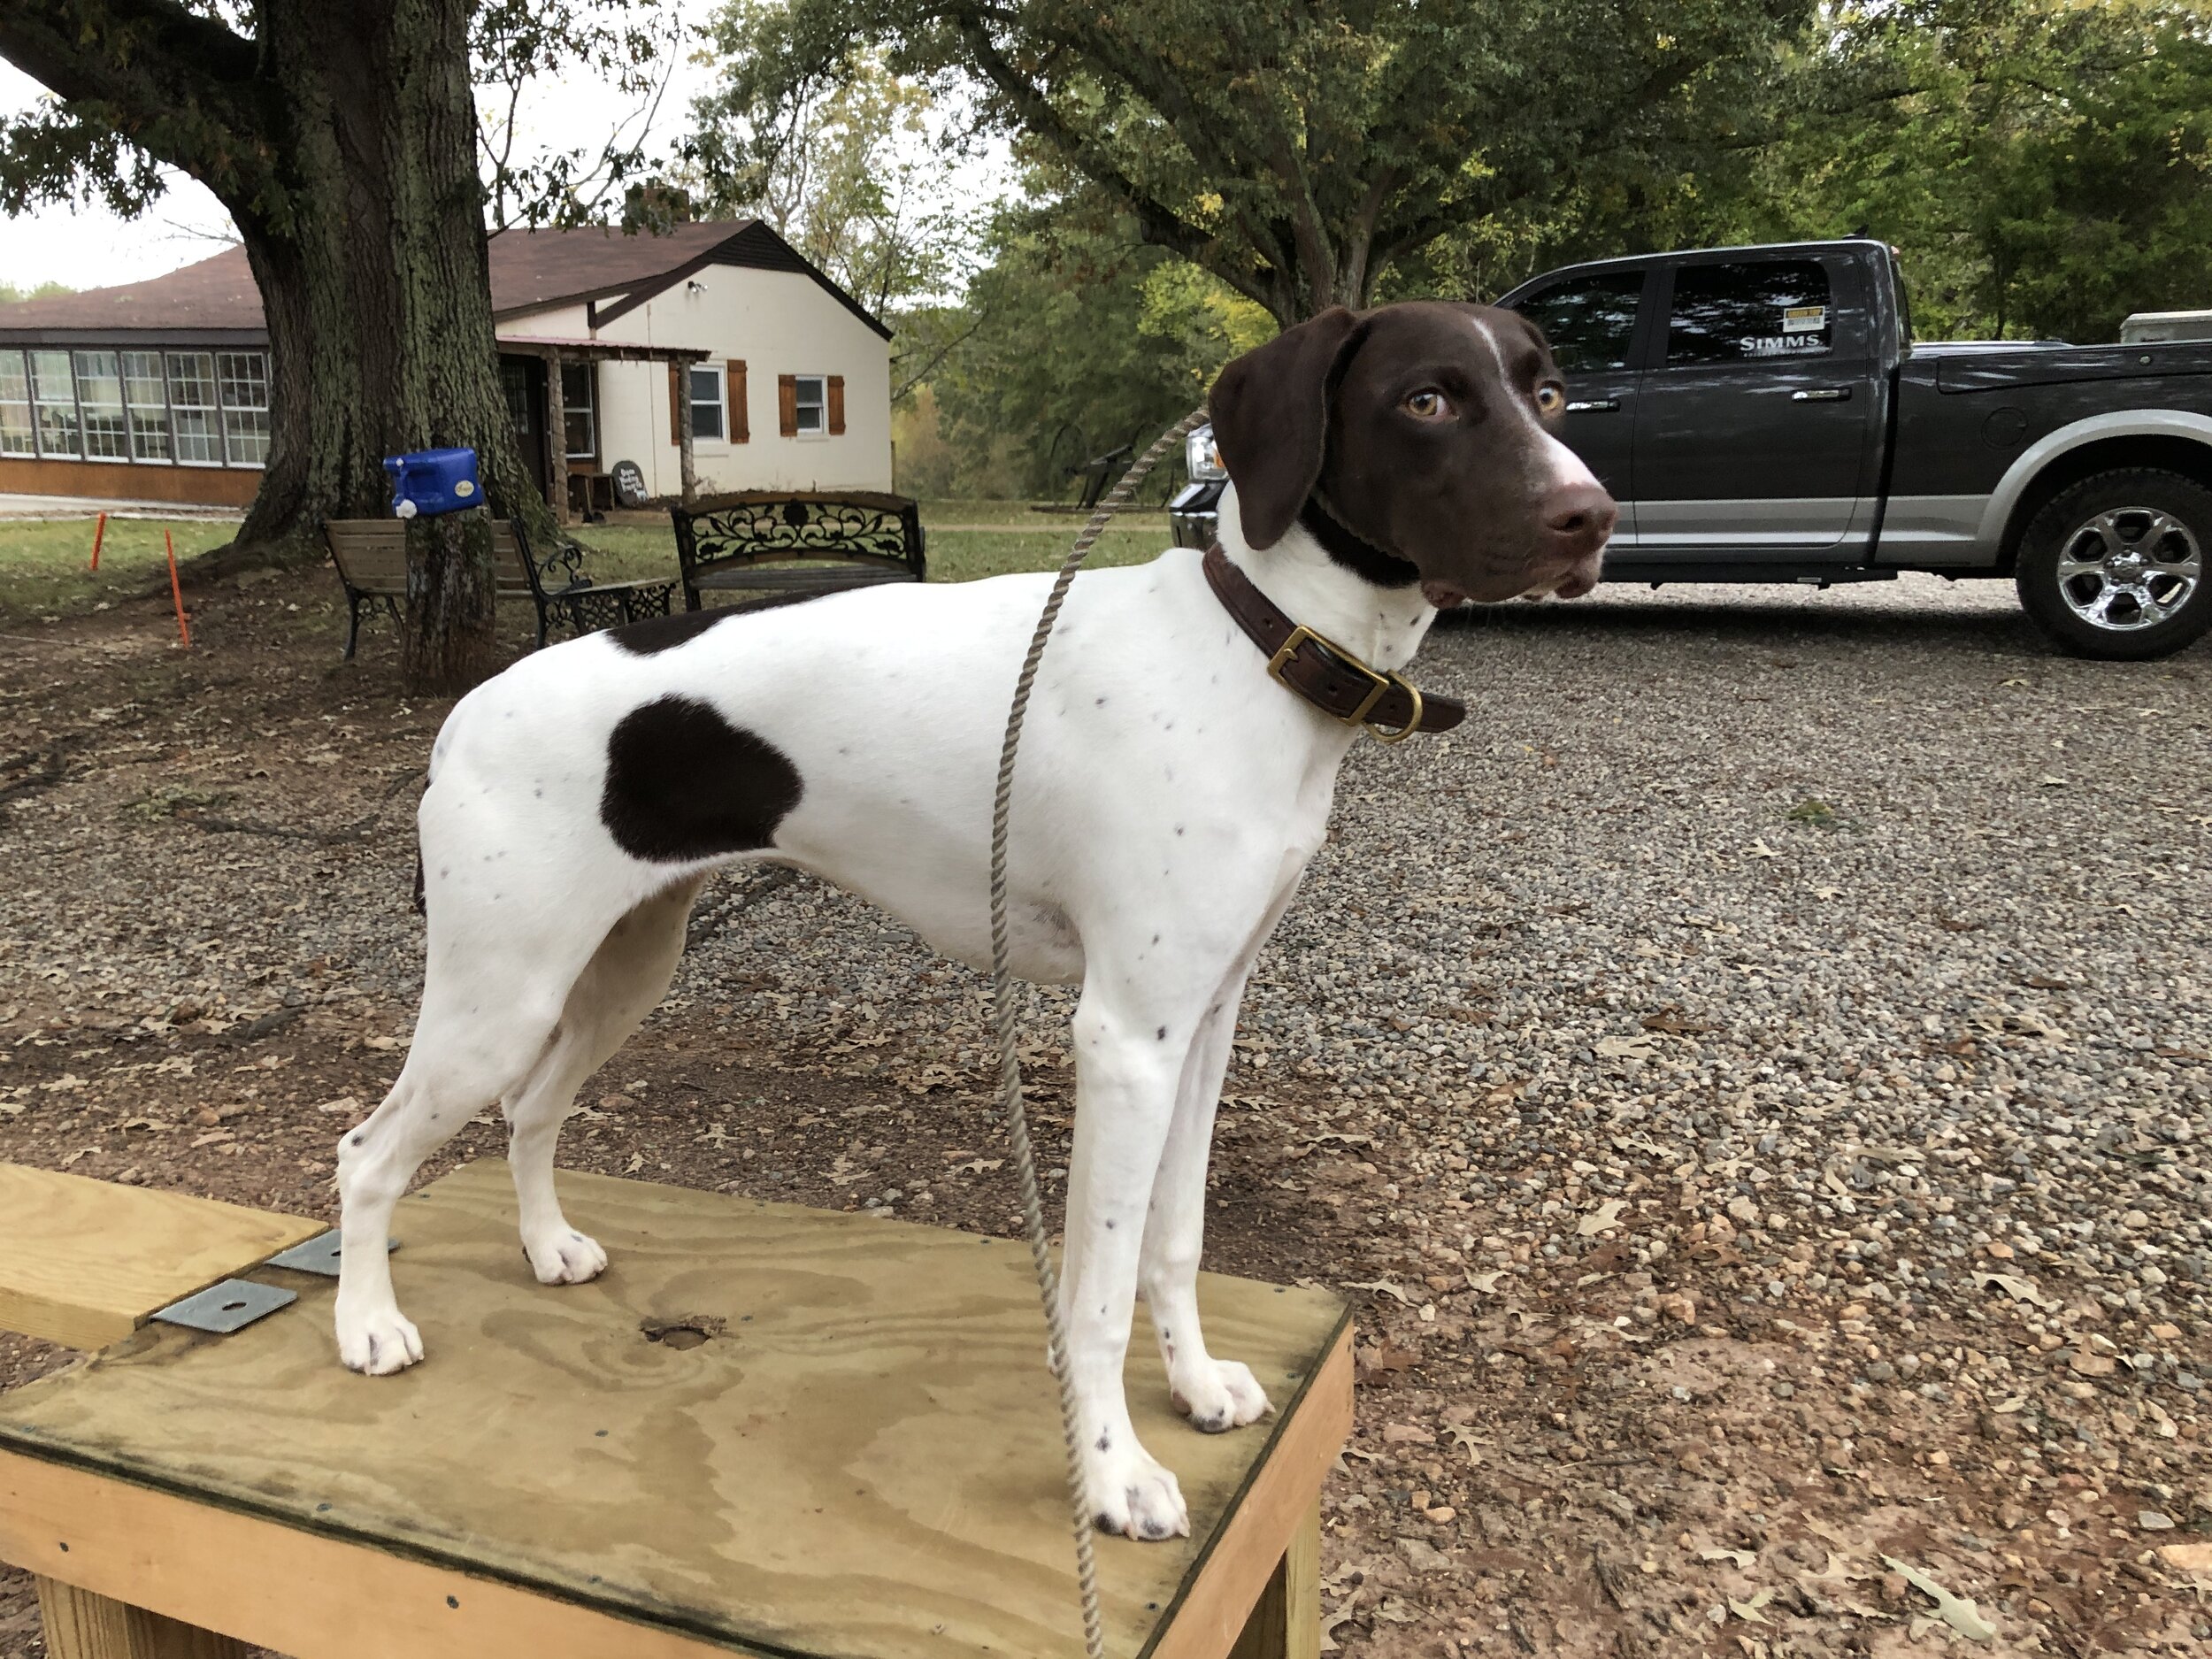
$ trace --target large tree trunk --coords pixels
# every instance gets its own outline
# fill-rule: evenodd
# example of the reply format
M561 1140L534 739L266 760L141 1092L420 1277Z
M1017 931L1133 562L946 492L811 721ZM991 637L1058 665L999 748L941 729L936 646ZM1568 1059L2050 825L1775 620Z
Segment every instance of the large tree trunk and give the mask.
M274 427L269 471L239 539L251 544L310 536L322 517L372 516L389 510L384 455L449 443L477 449L494 511L536 517L534 491L517 450L496 365L468 65L465 0L296 0L263 8L265 71L280 99L280 166L290 188L280 215L248 202L233 204L263 294L270 326ZM459 690L484 677L494 665L492 580L485 537L416 534L403 656L411 689Z
M449 443L477 449L489 505L549 530L549 520L518 455L500 384L491 313L467 40L471 0L264 0L238 12L257 32L242 38L219 14L165 0L0 0L0 51L58 95L84 133L115 132L207 183L234 215L261 290L270 334L273 432L264 483L226 565L315 547L322 518L377 516L389 508L382 456ZM414 688L461 688L493 666L492 584L483 535L416 534L419 566L411 574L406 673Z

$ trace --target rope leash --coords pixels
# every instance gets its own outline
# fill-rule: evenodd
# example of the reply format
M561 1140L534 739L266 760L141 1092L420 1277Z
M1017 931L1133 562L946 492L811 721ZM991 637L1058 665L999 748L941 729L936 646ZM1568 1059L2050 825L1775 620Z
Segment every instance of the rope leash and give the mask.
M1073 578L1104 528L1164 454L1208 417L1202 406L1159 436L1101 503L1077 539L1058 572L1036 626L1014 690L998 768L992 826L989 901L993 961L992 979L993 1016L999 1051L1000 1101L1017 1169L1025 1228L1046 1324L1048 1365L1057 1386L1067 1465L1078 1577L1087 1659L1105 1659L1105 1640L1097 1578L1093 1517L1082 1483L1081 1432L1059 1303L1056 1271L1050 1259L1016 1044L1016 1010L1009 956L1006 870L1011 793L1017 754L1028 702L1048 642Z

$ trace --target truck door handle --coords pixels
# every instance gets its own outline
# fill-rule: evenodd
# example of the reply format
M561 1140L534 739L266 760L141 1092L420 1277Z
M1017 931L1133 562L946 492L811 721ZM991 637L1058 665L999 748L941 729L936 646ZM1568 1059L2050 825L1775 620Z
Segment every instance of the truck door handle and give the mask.
M1849 386L1814 388L1796 390L1790 395L1793 402L1838 402L1849 400L1852 389Z
M1617 411L1621 406L1618 397L1597 399L1570 401L1565 407L1567 412L1601 412Z

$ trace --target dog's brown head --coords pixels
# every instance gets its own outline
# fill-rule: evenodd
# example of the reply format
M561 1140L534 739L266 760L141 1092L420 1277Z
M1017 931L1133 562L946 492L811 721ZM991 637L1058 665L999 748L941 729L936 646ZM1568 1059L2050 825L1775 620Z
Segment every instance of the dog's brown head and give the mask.
M1552 430L1565 404L1564 384L1540 332L1516 313L1473 304L1415 301L1358 313L1335 307L1228 364L1209 396L1217 443L1236 489L1243 536L1255 548L1269 547L1302 519L1340 562L1386 586L1419 582L1431 603L1494 602L1519 595L1577 597L1595 585L1604 547L1618 515L1613 500Z

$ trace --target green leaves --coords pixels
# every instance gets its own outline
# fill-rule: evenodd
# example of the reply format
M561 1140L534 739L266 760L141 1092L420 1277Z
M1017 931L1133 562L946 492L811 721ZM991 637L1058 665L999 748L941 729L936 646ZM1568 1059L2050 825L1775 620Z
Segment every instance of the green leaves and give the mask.
M1702 133L1811 17L1811 0L1701 0L1658 7L1575 0L1383 0L1294 7L1258 0L796 0L730 39L746 49L733 84L756 118L834 80L861 46L880 45L889 71L972 88L983 121L1103 194L1148 242L1182 256L1288 324L1334 303L1365 303L1382 273L1451 234L1502 217L1532 222L1586 189L1587 173L1655 171L1678 156L1686 134Z
M2072 4L2068 0L1913 0L1912 4L1836 8L1747 122L1756 141L1724 181L1678 221L1694 237L1809 235L1864 228L1901 246L1922 337L2060 337L2082 342L2111 339L2128 311L2204 304L2203 248L2212 240L2212 37L2202 9L2168 4Z
M959 157L961 133L926 84L890 73L879 50L855 48L829 73L768 86L753 71L781 38L789 17L779 9L736 0L718 15L710 35L724 57L722 81L693 108L695 130L686 145L686 165L710 216L760 216L870 308L879 311L949 296L965 284L984 227L947 177Z

